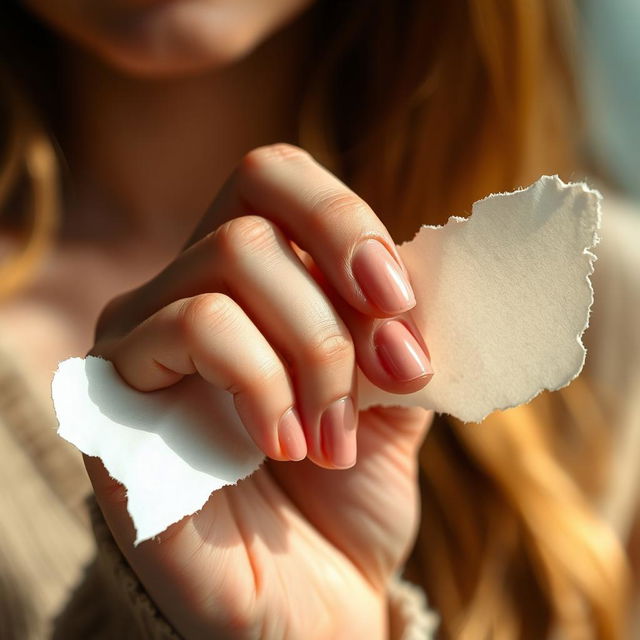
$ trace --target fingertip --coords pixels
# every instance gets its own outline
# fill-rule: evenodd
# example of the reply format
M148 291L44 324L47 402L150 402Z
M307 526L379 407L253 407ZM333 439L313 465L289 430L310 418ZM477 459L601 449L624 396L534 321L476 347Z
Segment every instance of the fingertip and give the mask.
M357 425L357 415L353 401L350 397L346 396L331 403L322 414L320 422L320 448L325 460L331 468L344 469L354 466L357 458L357 441L356 437Z
M416 299L405 269L401 265L383 242L374 238L366 238L356 247L351 260L351 269L356 282L365 300L373 309L376 315L388 316L402 314L412 309L416 304Z
M307 445L299 415L295 408L291 407L281 416L278 426L278 440L282 457L286 460L295 461L299 461L305 458L307 454Z
M429 356L422 345L418 341L408 326L400 319L392 319L381 324L376 328L373 339L374 347L380 364L392 379L401 383L416 384L421 387L428 383L434 373Z

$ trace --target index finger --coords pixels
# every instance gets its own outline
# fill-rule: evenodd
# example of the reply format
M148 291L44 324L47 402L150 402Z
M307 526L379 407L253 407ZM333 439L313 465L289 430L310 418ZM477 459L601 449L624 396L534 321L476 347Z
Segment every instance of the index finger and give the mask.
M247 154L225 185L194 234L191 241L196 241L227 220L249 214L257 214L275 222L289 238L310 254L330 283L347 302L362 313L379 317L393 316L406 312L416 304L410 281L394 242L385 227L369 206L337 178L315 161L306 151L288 144L277 144L253 150Z

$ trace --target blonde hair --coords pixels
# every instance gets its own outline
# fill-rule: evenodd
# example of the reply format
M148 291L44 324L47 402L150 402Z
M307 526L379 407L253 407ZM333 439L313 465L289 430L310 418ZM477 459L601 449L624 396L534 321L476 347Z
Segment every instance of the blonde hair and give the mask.
M527 184L544 172L566 174L574 169L574 109L568 61L566 27L572 24L567 1L463 0L406 3L388 0L357 3L320 2L312 9L317 32L300 107L300 143L349 183L379 212L398 241L407 238L420 223L443 222L448 215L468 212L473 201L487 194ZM528 405L490 416L481 427L438 418L420 453L423 514L418 539L407 566L408 576L422 584L441 617L441 636L451 638L542 638L558 628L571 638L594 637L613 640L623 635L627 583L626 564L620 545L593 510L597 473L585 473L580 461L602 466L605 421L585 380L579 380L562 392L544 395ZM22 284L52 236L57 206L56 155L31 104L7 68L3 73L2 97L7 115L0 179L0 205L4 209L22 186L30 193L24 249L1 273L2 293L9 294ZM572 455L567 441L584 443L578 455Z

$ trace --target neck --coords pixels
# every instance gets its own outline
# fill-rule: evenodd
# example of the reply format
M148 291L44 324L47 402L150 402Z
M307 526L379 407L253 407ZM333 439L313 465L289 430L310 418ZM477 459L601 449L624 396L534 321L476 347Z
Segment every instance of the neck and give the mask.
M271 39L246 58L227 68L198 76L175 79L143 79L124 76L85 54L74 51L69 63L69 81L68 125L62 141L72 176L72 198L65 220L64 233L69 237L132 237L182 243L205 211L226 178L247 151L257 146L278 141L296 141L295 101L298 83L296 61L301 59L300 25L294 25Z

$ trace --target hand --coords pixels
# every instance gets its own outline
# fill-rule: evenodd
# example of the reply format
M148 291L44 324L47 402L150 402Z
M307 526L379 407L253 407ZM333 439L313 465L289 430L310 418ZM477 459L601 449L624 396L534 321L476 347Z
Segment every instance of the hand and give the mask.
M407 312L415 303L408 280L389 233L368 206L306 153L289 145L275 145L250 152L220 193L196 234L193 244L152 281L112 302L102 315L93 352L111 360L124 380L137 390L148 391L176 384L186 375L197 374L212 385L232 391L239 416L252 438L270 459L249 478L214 493L200 512L177 523L156 539L132 548L134 536L123 488L110 478L98 458L84 458L98 501L117 542L158 607L186 638L386 638L386 586L393 571L404 561L417 525L416 454L431 417L422 409L374 409L360 413L356 455L357 392L356 363L375 385L395 393L415 392L431 379L426 347Z

